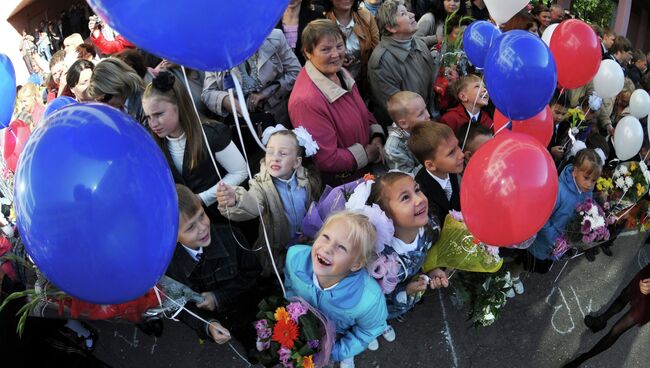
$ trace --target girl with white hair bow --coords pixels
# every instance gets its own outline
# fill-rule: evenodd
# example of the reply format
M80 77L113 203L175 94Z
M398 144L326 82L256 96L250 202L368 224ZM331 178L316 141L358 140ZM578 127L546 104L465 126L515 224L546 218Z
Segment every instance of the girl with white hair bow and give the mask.
M287 130L282 124L265 129L262 135L262 141L266 148L266 153L260 164L260 171L249 184L250 189L246 191L242 186L230 186L221 182L217 189L217 197L220 211L225 217L235 221L246 221L260 216L263 223L260 223L259 236L255 247L263 269L262 276L272 277L274 271L265 239L266 234L278 272L282 272L287 249L291 245L295 244L301 236L302 223L310 203L318 198L321 192L321 182L319 174L315 170L302 167L303 157L309 157L315 154L319 147L305 128L299 127L293 130Z

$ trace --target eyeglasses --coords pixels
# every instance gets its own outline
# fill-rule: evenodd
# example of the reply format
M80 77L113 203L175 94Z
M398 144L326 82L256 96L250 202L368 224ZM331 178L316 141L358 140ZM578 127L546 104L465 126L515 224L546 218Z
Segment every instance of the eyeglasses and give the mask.
M103 103L107 103L115 96L111 94L104 94L104 96L96 100Z

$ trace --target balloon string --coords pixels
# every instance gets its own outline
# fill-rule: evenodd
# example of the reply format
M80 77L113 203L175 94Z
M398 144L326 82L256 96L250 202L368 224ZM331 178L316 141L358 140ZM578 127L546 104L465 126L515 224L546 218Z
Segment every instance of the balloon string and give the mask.
M257 207L264 238L273 269L282 289L283 295L286 299L286 290L276 264L271 247L265 223L263 220L262 213L259 203L255 201ZM256 134L249 116L241 87L237 78L233 77L232 78L240 105L241 110L252 134L260 146L261 145L265 149ZM247 162L248 160L239 121L238 115L234 113L235 124L243 151ZM231 106L235 107L234 93L231 87L228 91ZM248 172L250 180L254 180L250 171L250 167L248 167ZM236 107L232 110L236 111Z
M470 118L469 123L464 139L461 149L462 153L464 150L469 135L470 129L474 119ZM475 108L480 94L481 93L477 93L475 97L475 99L472 106L472 110L473 112ZM483 85L484 75L481 75L481 79L479 87L479 92L480 92L481 89ZM480 116L480 111L479 114Z
M162 301L160 297L160 294L166 298L174 304L179 307L178 311L171 318L166 316L163 311L163 315L167 318L177 321L174 317L182 311L186 312L193 317L203 322L209 327L210 323L198 315L188 309L182 304L178 303L178 302L167 295L161 290L156 286L154 286L154 290L157 298L161 307L163 307ZM229 341L228 344L230 347L236 354L241 359L242 359L249 367L253 365L243 356L239 352Z
M9 132L11 132L11 133L14 137L16 139L16 143L18 143L18 141L19 141L17 136L13 130L12 131L11 127L8 127Z
M497 130L494 135L496 136L497 135L503 130L509 127L512 122L512 120L509 120L509 121Z
M217 164L208 139L203 126L201 122L201 117L199 113L196 105L193 98L191 98L191 91L185 68L181 64L181 69L183 73L184 79L184 83L191 100L193 108L195 113L201 129L203 138L208 150L208 156L210 156L214 168L219 178L220 182L223 182L223 178L221 174ZM230 219L229 211L229 207L225 205L229 225L229 229L233 238L239 247L247 251L256 251L262 248L256 250L250 249L242 245L239 241L237 237L234 233ZM248 160L246 160L247 166L248 169Z

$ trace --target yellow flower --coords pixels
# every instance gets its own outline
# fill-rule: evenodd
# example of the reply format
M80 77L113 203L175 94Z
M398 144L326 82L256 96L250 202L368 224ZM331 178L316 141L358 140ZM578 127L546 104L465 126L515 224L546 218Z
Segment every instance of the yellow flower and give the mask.
M314 368L313 360L313 356L312 355L308 355L310 356L303 357L302 364L304 368Z
M612 188L613 188L613 183L611 178L606 178L600 177L597 181L596 187L598 191L602 192L607 191Z
M639 197L643 195L645 191L645 188L639 183L636 184L637 193L637 197Z
M274 316L277 322L278 321L285 321L291 318L289 314L284 307L280 307L278 308L277 308L275 313Z
M630 163L630 171L634 171L638 168L638 164L634 161Z

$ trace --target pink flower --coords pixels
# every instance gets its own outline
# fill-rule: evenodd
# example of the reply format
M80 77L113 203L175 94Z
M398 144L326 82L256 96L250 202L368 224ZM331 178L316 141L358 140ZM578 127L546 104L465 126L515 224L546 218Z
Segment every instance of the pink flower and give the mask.
M499 256L499 248L494 246L486 245L485 246L485 250L491 255L495 257Z
M270 341L262 341L258 338L256 342L256 346L257 350L261 352L262 351L268 349L270 346Z
M255 328L257 333L257 337L260 339L264 340L270 338L272 334L272 330L268 327L268 323L267 320L262 319L255 322Z
M555 259L559 259L571 248L570 245L567 240L564 236L560 235L556 240L554 246L554 247L551 253L552 255Z
M306 314L309 310L299 302L292 302L287 306L287 310L289 314L291 319L295 322L298 322L299 317Z
M450 210L449 213L452 217L455 220L459 222L463 222L463 216L461 212L453 210ZM444 219L443 220L444 222Z
M291 359L291 350L287 348L281 347L278 351L279 358L282 363L284 367L288 367L288 364L292 364L288 361Z

